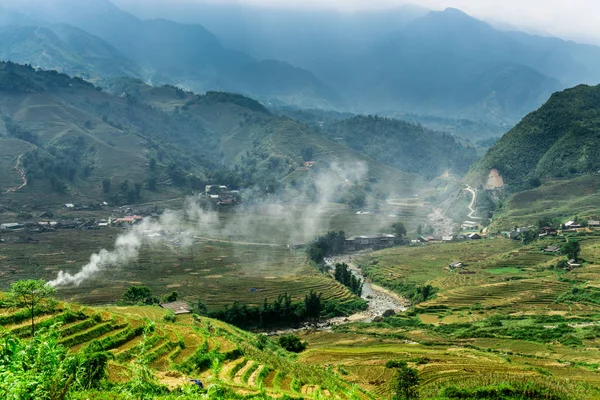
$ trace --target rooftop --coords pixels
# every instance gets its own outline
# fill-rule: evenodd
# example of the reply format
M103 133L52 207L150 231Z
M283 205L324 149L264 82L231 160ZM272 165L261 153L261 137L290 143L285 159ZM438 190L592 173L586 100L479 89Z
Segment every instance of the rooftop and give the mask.
M164 303L160 304L160 307L172 310L176 315L181 314L191 313L191 308L186 302L180 301L176 301L174 302Z

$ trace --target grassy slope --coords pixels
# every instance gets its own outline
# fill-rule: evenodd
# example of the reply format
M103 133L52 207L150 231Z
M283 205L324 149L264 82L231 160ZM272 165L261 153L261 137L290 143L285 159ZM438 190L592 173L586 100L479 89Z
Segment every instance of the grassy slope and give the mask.
M600 110L599 105L600 87L580 86L553 94L546 104L536 111L528 115L514 128L500 139L483 158L473 165L467 179L472 184L478 185L483 183L490 169L496 167L504 179L505 184L521 185L532 177L547 178L569 176L580 173L596 172L600 167L600 159L598 155Z
M419 191L425 184L424 180L418 175L398 171L385 165L366 155L317 134L305 126L287 118L274 116L264 113L250 113L247 108L232 102L210 102L206 99L198 100L189 94L179 94L172 88L156 88L142 85L135 88L144 102L161 109L172 110L176 107L183 107L188 104L190 113L204 124L209 132L220 137L220 150L223 154L225 163L238 163L247 152L262 151L282 160L293 168L303 163L300 154L302 148L310 146L314 148L314 160L325 166L335 165L343 167L349 165L354 168L358 162L367 168L369 178L375 178L379 183L372 185L377 190L388 193L407 194ZM287 180L296 179L301 180L311 175L303 171L291 172ZM266 165L260 165L259 168L273 169Z
M384 367L386 361L393 359L405 360L418 369L422 381L421 396L432 399L446 385L471 386L507 382L538 382L565 392L558 398L593 399L600 395L597 390L600 380L596 371L600 358L596 322L600 307L590 303L556 303L556 299L572 287L597 286L600 281L600 239L596 234L582 238L582 256L587 262L583 268L566 273L558 273L550 268L559 258L540 253L540 248L559 240L543 241L524 247L515 242L501 239L472 242L396 248L379 251L358 260L374 281L390 288L398 281L432 285L441 289L436 298L417 305L415 317L399 316L378 324L355 324L337 329L334 333L313 333L304 335L311 345L302 359L316 364L331 363L347 374L348 380L381 394L390 394L391 387L387 384L393 373ZM564 317L574 328L571 334L552 339L521 339L515 332L520 329L551 333L558 323L541 319L552 315ZM460 274L445 268L450 262L465 261L471 274ZM499 328L487 322L492 315L503 321ZM582 340L580 344L562 343L570 336ZM476 329L480 333L457 335L462 329ZM456 323L468 324L460 328ZM488 338L480 332L488 332Z
M176 323L167 323L162 320L167 311L157 307L117 307L91 308L59 303L54 313L36 317L36 325L49 326L56 322L59 316L68 310L80 313L78 319L59 328L63 334L62 343L74 351L79 351L96 339L104 348L115 356L109 364L110 379L119 382L126 381L130 375L130 364L137 359L143 357L155 371L157 378L164 384L172 388L189 384L189 378L200 379L206 384L217 380L241 394L257 394L263 389L267 395L278 397L285 394L298 398L314 398L304 394L316 390L337 397L356 391L363 398L369 398L367 394L353 388L338 375L321 367L296 362L296 356L286 352L270 341L264 346L259 346L257 336L216 320L205 318L193 318L190 314L177 316ZM25 338L29 335L28 322L4 325L4 329L10 330ZM199 367L192 362L193 355L200 356L205 355L208 360L221 359L219 363L211 365L210 361L205 365ZM276 372L280 375L280 380L288 382L294 380L298 383L296 391L289 385L278 385L273 379ZM255 374L244 374L244 369L234 368L241 363L259 371ZM19 312L13 309L0 309L0 318ZM259 378L259 373L264 367L272 371L263 378ZM145 333L143 328L152 322L156 325L154 329ZM146 350L139 348L141 342L145 342Z
M370 155L381 162L402 170L422 174L429 177L433 177L443 174L446 170L451 170L456 173L464 173L477 157L474 147L463 145L452 136L447 134L434 131L403 121L370 116L366 117L359 116L331 124L326 130L328 136L333 139L339 138L352 148Z
M600 205L600 175L585 175L577 178L565 180L556 180L550 181L538 188L516 193L507 199L502 209L496 213L492 222L492 229L502 230L511 229L516 225L523 226L537 223L541 219L549 219L558 218L564 221L572 219L577 216L582 219L597 218Z
M94 152L85 161L94 166L91 175L85 178L79 175L72 181L67 181L67 192L62 194L51 191L47 180L32 180L32 184L9 196L6 201L12 204L30 204L36 207L61 204L66 201L88 201L102 199L101 180L110 177L114 189L126 179L131 183L144 183L149 176L148 161L150 157L159 158L159 151L164 154L163 161L159 161L157 172L160 190L156 192L142 191L143 201L162 200L175 197L183 191L170 185L166 170L169 163L188 164L189 172L201 177L219 165L232 168L248 155L258 161L252 171L279 181L303 163L299 151L305 146L313 146L316 151L315 159L326 169L333 165L342 165L342 169L359 164L369 170L365 178L372 178L374 191L381 193L413 192L424 183L419 176L396 171L346 147L328 140L292 120L271 115L253 100L234 95L209 94L204 96L196 96L169 88L152 88L139 83L130 84L125 92L132 95L128 98L117 96L95 90L91 87L54 74L12 66L23 82L18 90L0 91L0 104L3 116L11 118L20 128L37 136L39 148L45 149L67 138L83 138L86 147ZM20 148L13 146L1 146L0 158L9 164L18 157ZM297 171L298 179L312 180L312 175ZM4 78L9 82L16 82L10 74ZM34 90L22 91L29 84ZM249 167L241 166L242 172Z

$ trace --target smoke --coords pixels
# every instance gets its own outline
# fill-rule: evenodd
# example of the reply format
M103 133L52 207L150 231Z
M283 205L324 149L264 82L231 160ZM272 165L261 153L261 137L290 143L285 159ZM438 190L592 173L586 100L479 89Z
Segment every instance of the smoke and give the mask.
M232 217L222 220L218 212L203 208L197 198L188 198L182 209L177 211L167 210L158 218L147 218L118 236L112 250L103 249L91 256L88 263L74 274L60 270L56 278L48 283L54 287L77 286L90 279L135 262L144 246L180 251L189 247L199 240L208 239L216 239L225 240L233 238L253 242L272 239L270 244L277 243L283 245L282 241L291 242L306 242L329 228L329 221L322 216L334 202L338 201L344 190L356 183L365 179L368 171L364 163L331 164L321 171L309 171L307 178L299 188L288 187L276 196L266 199L264 203L241 206L234 211ZM259 229L265 234L270 237L256 236Z

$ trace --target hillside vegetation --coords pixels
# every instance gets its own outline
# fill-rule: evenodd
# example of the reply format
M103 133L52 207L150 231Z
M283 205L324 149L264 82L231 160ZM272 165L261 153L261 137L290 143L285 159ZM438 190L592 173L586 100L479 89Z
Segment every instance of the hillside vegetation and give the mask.
M209 92L200 96L170 86L155 88L134 80L118 79L109 85L109 92L105 92L82 80L51 71L37 71L30 67L9 63L1 63L0 69L0 141L8 144L0 147L0 160L9 172L0 179L1 192L19 185L20 177L16 170L22 166L28 181L26 186L6 197L9 204L18 201L36 205L43 199L47 205L65 203L69 199L88 201L101 199L120 204L168 198L204 189L204 184L217 182L234 188L257 187L261 193L271 193L277 190L283 178L294 173L294 181L315 179L310 171L295 172L304 162L300 151L309 146L322 171L331 166L360 163L368 172L363 179L373 178L388 190L412 190L411 186L420 181L417 176L398 172L344 146L324 138L307 127L290 119L273 115L259 102L241 95L218 92ZM51 194L44 196L35 196L42 192Z
M356 150L364 153L383 163L391 166L399 170L420 174L430 178L441 175L448 169L457 174L463 174L477 158L475 148L460 142L451 135L434 131L403 121L373 116L359 116L329 125L326 129L327 134L330 138L344 143Z
M481 185L492 167L497 169L502 176L505 184L517 187L535 186L539 180L561 177L574 177L581 174L598 172L600 167L600 86L581 85L555 94L538 110L528 115L516 126L499 140L487 153L484 157L474 164L467 179L471 182Z
M345 382L334 371L297 362L297 355L288 352L266 336L252 334L216 320L189 314L166 318L167 310L149 306L90 308L64 303L48 303L35 312L36 338L29 343L31 349L41 340L52 345L52 354L47 353L47 365L29 364L37 374L45 378L36 382L27 374L19 374L17 355L10 352L19 347L19 340L29 339L31 334L28 314L21 309L8 308L3 301L0 313L3 329L0 351L3 356L2 365L14 358L14 369L10 379L0 383L0 393L17 390L26 398L45 398L61 391L73 398L95 398L99 396L109 396L114 399L151 398L269 398L285 396L296 398L368 398L367 393ZM79 370L76 381L69 380L68 370L60 371L60 365L70 365L62 361L73 357L88 361L95 380L83 380ZM198 379L204 383L207 391L200 391L189 379ZM48 367L65 374L57 377ZM57 381L62 381L58 390L52 386ZM51 329L51 334L44 334L42 328Z

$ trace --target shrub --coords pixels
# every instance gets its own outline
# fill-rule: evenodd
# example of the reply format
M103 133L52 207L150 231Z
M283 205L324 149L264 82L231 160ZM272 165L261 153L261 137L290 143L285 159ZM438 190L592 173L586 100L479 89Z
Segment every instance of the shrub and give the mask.
M297 336L289 334L291 335L284 335L279 338L279 343L281 347L290 352L299 353L305 350L307 346L307 342L302 342Z
M168 310L166 314L162 317L165 322L172 323L176 322L176 317L173 311L172 310Z

